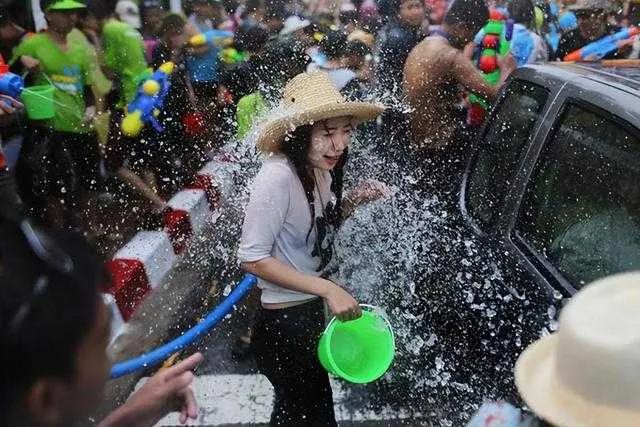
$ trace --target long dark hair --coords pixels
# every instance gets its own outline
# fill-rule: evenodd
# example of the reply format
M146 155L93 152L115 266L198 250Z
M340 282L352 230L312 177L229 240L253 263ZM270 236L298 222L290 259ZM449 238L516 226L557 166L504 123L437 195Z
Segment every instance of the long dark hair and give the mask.
M311 216L311 223L310 228L307 234L307 240L313 228L315 223L315 204L314 199L315 179L313 174L309 167L308 160L308 155L311 145L311 141L312 125L304 125L297 128L286 136L282 146L282 152L292 164L301 183L309 205ZM345 150L339 162L331 172L332 181L331 186L331 190L336 197L336 207L328 212L326 220L335 227L339 227L342 221L342 199L344 172L344 167L347 161L348 155L348 149Z

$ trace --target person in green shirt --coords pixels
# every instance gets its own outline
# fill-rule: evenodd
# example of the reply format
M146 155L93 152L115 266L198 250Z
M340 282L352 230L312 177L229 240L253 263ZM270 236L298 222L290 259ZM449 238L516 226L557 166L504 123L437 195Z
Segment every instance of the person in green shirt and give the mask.
M48 25L47 31L27 37L15 48L12 62L23 66L28 72L28 83L38 85L54 85L55 114L50 120L30 121L18 167L21 171L18 175L22 178L18 184L24 198L33 209L32 213L41 216L50 223L62 227L77 227L82 225L81 216L91 194L97 190L101 180L99 170L100 158L98 142L91 125L95 110L91 89L90 56L84 44L71 42L67 38L77 21L77 12L86 6L76 0L41 0L40 5Z
M87 0L87 10L96 23L97 36L102 40L102 60L105 72L114 82L115 96L112 97L112 106L108 139L106 147L106 163L107 169L129 185L150 202L155 213L160 213L167 207L166 202L153 188L153 180L146 166L149 162L144 156L149 149L142 141L140 137L134 138L125 137L120 130L126 107L134 98L139 83L148 74L148 65L146 61L144 44L141 34L131 26L116 19L114 13L114 0Z

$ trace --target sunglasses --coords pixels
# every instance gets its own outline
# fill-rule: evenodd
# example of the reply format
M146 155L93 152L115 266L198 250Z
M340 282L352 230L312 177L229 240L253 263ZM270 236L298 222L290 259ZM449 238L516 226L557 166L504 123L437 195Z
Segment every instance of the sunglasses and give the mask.
M51 238L39 230L28 220L25 220L20 223L20 229L31 250L46 266L48 271L38 276L33 285L30 295L26 301L22 302L15 314L9 322L9 328L14 334L18 331L30 313L34 303L38 297L44 294L49 285L49 275L52 271L56 273L68 276L74 276L74 264L70 256L56 245Z

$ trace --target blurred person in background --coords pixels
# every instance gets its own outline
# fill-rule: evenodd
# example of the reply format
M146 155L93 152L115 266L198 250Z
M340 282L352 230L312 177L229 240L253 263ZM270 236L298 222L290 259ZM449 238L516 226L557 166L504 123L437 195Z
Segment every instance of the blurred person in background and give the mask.
M422 30L422 24L426 17L425 5L419 0L389 0L388 11L390 15L388 24L383 27L377 35L376 56L376 79L378 88L384 96L399 97L402 89L402 73L406 59L410 52L425 36Z
M153 52L159 41L157 33L159 29L162 20L166 13L160 0L142 0L140 6L140 10L142 21L142 28L141 30L145 46L146 57L148 62L152 62Z
M41 0L40 5L45 14L48 27L46 31L26 38L14 49L12 63L20 63L28 73L27 81L33 85L53 85L54 114L51 119L35 121L31 119L16 170L20 194L34 214L55 227L78 228L88 230L90 225L85 211L91 198L100 188L102 180L99 169L100 155L97 138L92 126L95 111L90 60L90 54L86 45L66 38L76 25L79 11L85 8L85 4L72 0Z
M562 60L568 54L604 37L616 33L622 29L617 25L609 22L609 18L611 14L611 3L607 0L579 0L575 3L567 8L576 14L578 22L578 28L565 33L561 36L557 53L558 59ZM623 46L605 56L604 59L621 59L626 58L631 51L631 46L632 40L625 46Z

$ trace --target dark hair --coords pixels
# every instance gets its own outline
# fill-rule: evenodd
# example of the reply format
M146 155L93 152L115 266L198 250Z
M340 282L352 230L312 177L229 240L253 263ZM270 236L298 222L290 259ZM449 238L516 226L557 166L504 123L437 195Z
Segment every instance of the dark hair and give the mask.
M309 206L312 220L307 235L307 240L315 224L315 205L314 198L315 180L313 176L309 174L307 157L311 146L311 141L312 125L304 125L298 127L292 132L287 135L282 145L282 152L289 160L293 166L304 190ZM331 173L332 178L331 189L336 197L336 204L333 216L325 219L333 225L338 227L342 220L342 198L344 175L344 167L348 158L348 149L346 149L342 157Z
M223 7L226 13L230 15L235 14L238 8L239 4L237 0L223 0Z
M345 50L345 55L348 56L355 55L353 56L364 57L372 53L370 48L363 42L359 40L353 40L347 43Z
M169 13L163 18L157 31L160 36L166 35L169 31L183 31L186 24L186 21L181 15L173 13Z
M326 55L328 59L338 59L344 56L347 45L347 36L345 32L338 30L331 30L326 33L324 40L322 40L321 45L322 52Z
M284 4L278 2L274 3L269 2L265 7L265 17L268 19L278 19L282 21L287 18L289 14Z
M0 26L5 25L11 22L11 17L10 19L9 13L6 7L4 6L0 6Z
M74 376L76 368L76 351L96 321L99 285L106 283L102 262L81 236L70 233L50 234L39 231L58 251L72 261L72 271L64 273L53 265L42 261L31 248L18 226L5 224L0 229L2 233L2 275L0 279L0 331L2 344L0 348L0 386L2 393L0 399L0 425L4 416L8 416L30 387L40 378L47 377L69 379ZM40 294L35 291L37 282L46 283Z
M115 8L116 0L87 0L85 3L87 8L87 12L99 19L105 19L111 16L115 12Z
M534 3L530 0L511 0L508 4L508 10L509 16L514 22L522 24L527 27L531 26L534 20Z
M234 45L236 49L241 51L256 52L262 49L269 39L269 33L267 29L261 25L249 23L243 23L237 30L234 36Z
M462 25L471 30L474 34L478 32L480 28L484 25L489 18L489 11L484 0L453 0L443 20L444 23L450 25Z
M263 0L246 0L245 6L247 14L248 13L253 13L260 9L264 8L264 5Z

